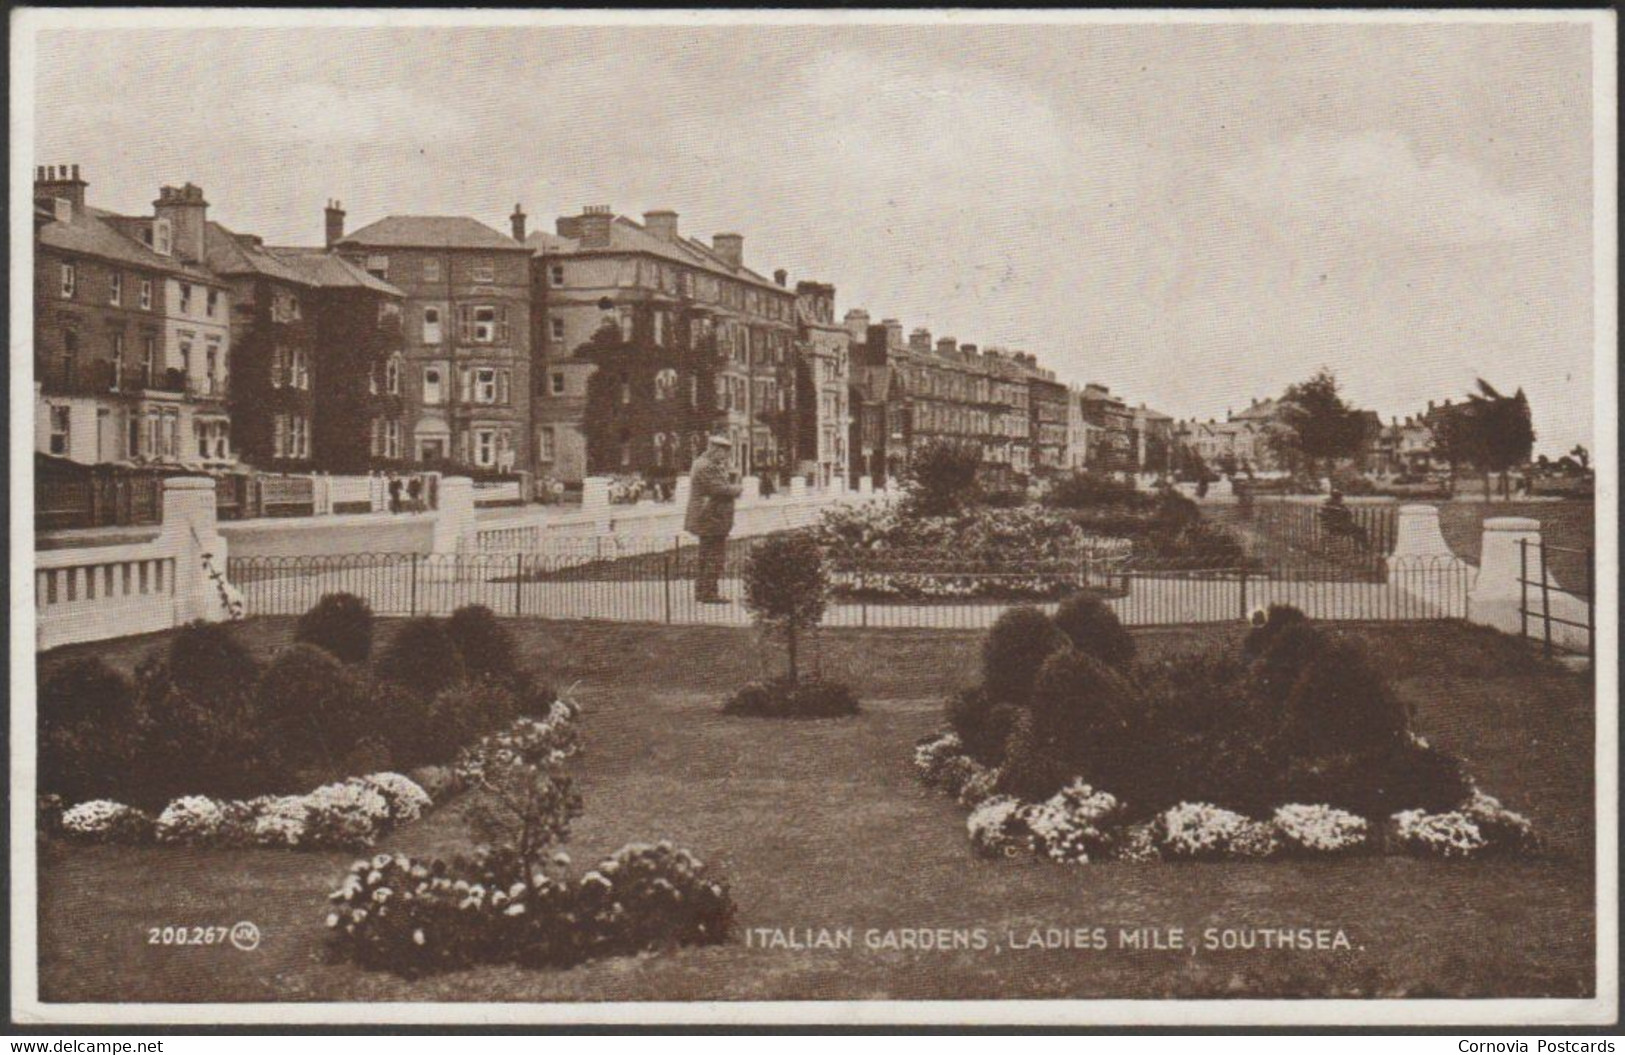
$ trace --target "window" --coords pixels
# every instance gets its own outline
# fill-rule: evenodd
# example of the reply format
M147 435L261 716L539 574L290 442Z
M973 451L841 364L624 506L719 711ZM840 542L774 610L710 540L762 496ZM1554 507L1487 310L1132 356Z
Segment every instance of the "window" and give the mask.
M556 454L556 436L554 428L550 426L544 426L538 430L538 460L542 462L551 462L555 460Z
M159 366L157 337L152 335L143 336L143 354L142 367L145 384L150 385L155 381Z
M561 287L566 284L565 269L563 265L556 264L551 266L550 271L550 281L552 286L557 287Z
M493 368L478 368L475 372L474 402L488 404L497 402L497 371Z
M117 391L121 388L124 373L125 336L122 331L113 331L111 335L112 366L111 391Z
M399 395L401 386L401 358L397 355L392 355L386 365L385 382L386 392L391 395Z
M655 379L655 397L657 401L663 401L671 399L675 396L679 379L677 370L670 368L665 368L658 372Z
M217 314L219 299L219 291L214 289L209 289L206 294L206 313L209 317L213 317Z
M199 459L209 459L211 446L210 441L209 426L203 422L197 420L194 424L194 432Z
M423 344L438 345L442 340L442 327L441 312L438 307L426 307L423 313Z
M212 344L206 351L205 375L206 379L206 392L211 395L217 393L219 384L218 369L219 347Z
M632 397L632 387L628 375L622 374L620 378L620 402L623 404L630 404Z
M653 341L656 346L662 347L666 345L667 330L666 323L666 313L659 310L652 312L652 321Z
M550 376L551 393L554 395L563 395L566 390L566 379L563 371L553 371Z
M425 405L439 405L445 401L443 370L438 364L424 367L423 374L423 401Z
M490 467L496 464L496 431L489 429L476 430L474 435L475 441L474 460L477 465L483 467Z
M165 413L166 430L164 451L167 457L178 458L180 454L180 438L179 415L177 410L170 410Z
M70 407L53 405L49 408L50 430L49 448L51 455L66 456L69 450L70 420Z
M151 309L153 298L153 281L147 277L140 280L139 305L143 310Z
M76 295L77 281L77 268L75 263L64 263L60 265L61 295L63 299L71 299Z
M115 271L111 274L110 303L116 306L121 305L122 301L122 292L123 284L121 272Z
M496 343L507 344L509 337L506 306L464 305L459 307L459 331L461 341L485 344Z
M300 415L295 415L290 418L291 438L289 456L302 459L309 457L309 420Z
M180 311L184 314L190 312L191 308L192 286L188 283L180 283Z
M126 433L126 456L132 459L140 457L141 451L141 436L140 419L132 413L127 420Z
M387 280L389 264L389 259L387 255L369 255L366 259L365 268L369 274L381 280Z
M170 255L171 249L171 229L168 221L155 221L153 229L154 247L157 252L166 256Z
M63 381L65 385L71 384L75 381L76 365L78 353L78 340L76 331L68 330L62 334L62 359Z
M561 341L565 340L565 324L563 319L558 317L554 317L550 319L550 326L551 338L555 341Z
M473 265L471 269L471 281L476 284L491 284L495 282L495 270L491 261L487 260Z
M427 282L437 282L441 280L441 260L437 257L430 257L423 260L423 280Z

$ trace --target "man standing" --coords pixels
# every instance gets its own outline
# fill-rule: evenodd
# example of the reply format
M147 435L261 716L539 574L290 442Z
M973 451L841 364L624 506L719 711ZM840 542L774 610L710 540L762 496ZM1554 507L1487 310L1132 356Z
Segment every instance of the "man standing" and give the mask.
M734 503L743 490L730 473L730 439L724 434L712 434L706 450L691 465L691 488L685 520L685 530L699 538L698 570L696 582L696 599L702 603L725 603L718 590L718 582L723 571L727 539L734 523Z

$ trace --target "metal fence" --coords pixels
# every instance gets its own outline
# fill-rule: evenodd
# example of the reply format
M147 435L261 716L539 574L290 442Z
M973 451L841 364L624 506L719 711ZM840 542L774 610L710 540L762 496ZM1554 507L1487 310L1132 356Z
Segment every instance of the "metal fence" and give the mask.
M156 525L161 522L163 478L157 475L103 474L88 474L74 478L37 478L35 485L35 529L39 531L120 526Z
M1548 658L1557 652L1595 657L1595 567L1593 550L1552 546L1520 538L1519 602L1520 634L1526 639L1538 639ZM1571 593L1554 585L1551 570L1554 559L1572 563L1584 559L1583 593Z
M1453 559L1421 560L1391 569L1383 582L1315 581L1292 575L1291 570L1139 568L1124 560L971 561L948 554L924 557L833 553L827 560L833 588L824 621L827 626L983 629L1014 604L1032 604L1050 610L1067 597L1086 591L1102 598L1128 626L1185 625L1236 621L1269 604L1294 604L1315 620L1420 620L1465 617L1470 569ZM684 540L580 538L539 553L439 554L384 553L325 557L232 557L227 576L243 593L249 614L299 615L329 592L356 593L379 615L445 614L463 605L480 604L506 616L670 624L748 625L740 577L754 540L731 541L725 560L722 585L728 604L703 604L694 594L699 551Z
M1391 503L1330 506L1287 500L1260 499L1204 509L1204 515L1228 527L1239 536L1250 558L1266 567L1302 569L1310 579L1356 578L1374 582L1387 578L1386 556L1392 551L1397 534L1397 506Z

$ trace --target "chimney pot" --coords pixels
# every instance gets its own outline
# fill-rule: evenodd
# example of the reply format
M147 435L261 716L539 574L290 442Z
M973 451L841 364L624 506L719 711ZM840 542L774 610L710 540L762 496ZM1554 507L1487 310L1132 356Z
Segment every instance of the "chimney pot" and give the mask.
M330 199L326 208L324 217L325 225L325 246L330 249L344 238L345 214L341 203L336 199Z
M712 243L714 252L726 262L735 267L743 267L743 236L736 233L720 233L713 236Z
M510 217L512 235L515 241L524 242L527 234L526 228L527 218L520 203L516 203L514 210Z
M644 212L644 224L648 234L667 242L675 242L679 241L678 213L671 210L652 210Z
M582 215L578 218L577 235L583 247L594 248L606 248L610 246L614 216L609 205L598 205L584 207Z
M788 273L786 269L781 268L774 271L774 279L776 284L782 287L787 286Z

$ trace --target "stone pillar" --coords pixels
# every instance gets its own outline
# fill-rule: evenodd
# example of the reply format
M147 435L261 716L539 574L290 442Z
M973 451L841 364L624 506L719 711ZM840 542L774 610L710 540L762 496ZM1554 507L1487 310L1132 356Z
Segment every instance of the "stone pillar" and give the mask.
M1516 517L1486 518L1483 528L1479 574L1472 590L1473 604L1483 601L1518 601L1521 594L1522 547L1519 542L1527 542L1529 579L1537 583L1542 580L1539 549L1541 539L1540 522L1532 518Z
M678 510L686 511L691 492L691 477L687 474L676 476L673 495L673 503Z
M1407 504L1398 508L1395 546L1390 560L1399 561L1414 558L1450 558L1455 556L1443 538L1439 518L1439 512L1437 506L1422 504Z
M583 480L582 491L582 512L600 519L607 517L609 506L609 492L610 478L599 476L588 476Z
M163 481L163 522L157 542L160 549L173 555L175 560L175 626L196 620L223 621L230 618L229 601L236 593L224 581L228 545L218 532L215 481L208 477L171 477ZM221 577L218 583L211 574L211 570ZM222 597L222 586L227 588L227 595Z
M861 475L858 481L858 494L865 496L872 495L874 491L873 480L871 476L867 475Z
M439 482L439 503L434 520L432 550L434 554L456 554L462 547L463 538L473 535L476 527L473 481L467 476L445 476Z
M742 490L738 501L743 504L752 504L762 500L761 480L759 476L753 475L742 476L740 483Z
M803 477L798 475L792 477L790 481L790 498L801 498L806 496L807 492L807 480Z

